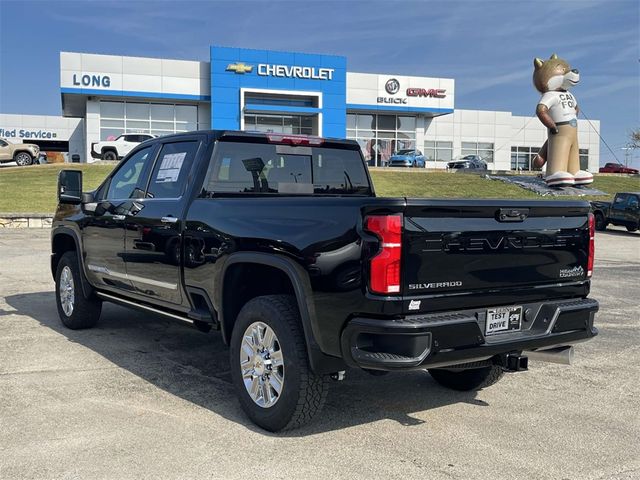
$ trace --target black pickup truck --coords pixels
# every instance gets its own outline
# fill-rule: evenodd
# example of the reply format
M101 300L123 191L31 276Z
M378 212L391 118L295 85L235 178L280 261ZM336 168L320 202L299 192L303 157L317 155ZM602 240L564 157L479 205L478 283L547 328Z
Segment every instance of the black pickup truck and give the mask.
M311 419L322 408L330 379L340 380L349 366L375 374L387 371L426 370L442 385L459 390L479 389L495 383L505 371L526 370L529 357L561 362L571 354L572 344L595 337L594 318L599 302L588 298L594 257L594 222L587 202L377 198L357 142L278 134L211 131L162 137L142 143L126 157L95 191L83 194L81 171L63 170L58 183L59 204L53 224L51 268L56 284L57 309L63 324L72 329L89 328L97 323L104 300L189 322L202 331L219 330L230 351L231 375L242 407L256 424L271 431L293 428Z
M607 202L595 201L591 202L593 213L595 217L595 225L597 230L605 230L608 224L619 226L624 226L630 232L636 232L640 227L640 192L629 192L625 193L616 193L613 202Z

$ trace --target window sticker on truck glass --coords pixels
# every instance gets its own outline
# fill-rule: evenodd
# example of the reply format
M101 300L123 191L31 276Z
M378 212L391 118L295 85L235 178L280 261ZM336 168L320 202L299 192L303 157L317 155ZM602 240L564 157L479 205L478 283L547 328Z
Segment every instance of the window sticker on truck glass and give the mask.
M178 179L187 152L178 152L180 153L165 154L162 159L161 164L156 177L155 183L159 183L176 182Z

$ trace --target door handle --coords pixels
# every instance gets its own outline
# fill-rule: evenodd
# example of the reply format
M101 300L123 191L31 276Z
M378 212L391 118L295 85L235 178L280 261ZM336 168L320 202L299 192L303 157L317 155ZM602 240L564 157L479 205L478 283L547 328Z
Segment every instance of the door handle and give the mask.
M177 222L178 220L178 218L177 217L169 216L165 216L161 218L161 222L164 223L170 223L172 224Z
M113 215L112 218L114 220L125 220L126 216L125 215L117 214L118 215Z

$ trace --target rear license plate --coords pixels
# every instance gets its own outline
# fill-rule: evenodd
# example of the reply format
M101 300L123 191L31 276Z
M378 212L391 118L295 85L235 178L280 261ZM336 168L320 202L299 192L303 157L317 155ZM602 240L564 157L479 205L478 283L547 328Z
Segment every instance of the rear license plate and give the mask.
M520 330L522 317L522 306L516 307L502 307L487 310L486 319L486 326L485 331L486 335L489 335L511 331Z

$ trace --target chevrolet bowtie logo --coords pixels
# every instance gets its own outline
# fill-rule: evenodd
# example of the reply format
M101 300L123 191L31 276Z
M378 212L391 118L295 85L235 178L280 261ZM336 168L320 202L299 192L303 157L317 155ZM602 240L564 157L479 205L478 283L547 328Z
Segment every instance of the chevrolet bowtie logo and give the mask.
M230 64L226 67L226 71L232 71L236 73L237 74L242 74L247 73L252 71L253 67L252 65L247 65L241 62Z

